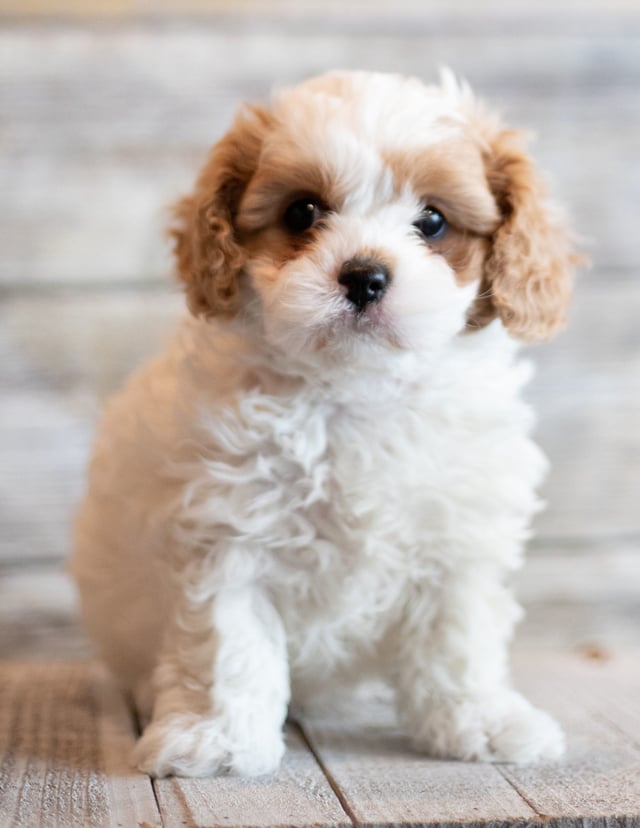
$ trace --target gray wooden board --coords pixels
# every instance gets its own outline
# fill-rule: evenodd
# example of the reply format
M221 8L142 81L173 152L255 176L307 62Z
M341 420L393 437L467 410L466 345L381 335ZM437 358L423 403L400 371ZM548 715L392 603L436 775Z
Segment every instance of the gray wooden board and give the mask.
M133 769L127 760L134 742L134 732L129 712L120 694L99 668L85 664L60 664L30 665L2 662L0 669L0 824L17 828L25 826L59 827L160 825L160 819L149 778Z
M0 453L3 467L0 480L0 559L26 562L31 558L63 559L69 554L73 513L81 495L90 439L91 425L82 419L54 406L47 406L47 393L36 397L14 396L13 403L19 403L23 418L22 425L14 421L13 425L4 422L0 434ZM45 426L46 411L51 415L50 422Z
M509 825L524 824L637 826L640 812L639 736L640 718L634 701L640 694L640 672L636 658L583 660L531 653L516 655L516 682L534 699L556 714L569 732L569 758L550 767L524 768L434 761L412 754L397 730L385 695L356 699L327 718L305 719L304 730L357 825ZM3 662L0 666L0 811L3 825L159 825L158 806L165 825L213 826L350 825L350 821L295 727L288 727L288 749L281 771L270 779L161 780L155 783L156 804L148 778L132 770L127 759L135 735L130 715L121 697L99 667L87 663L30 665Z
M325 769L335 781L358 824L375 825L420 824L536 824L571 826L640 826L640 759L637 702L633 709L631 700L640 698L640 671L637 658L578 659L521 652L517 660L516 683L533 699L557 716L568 734L569 746L567 758L559 762L527 767L508 765L494 766L434 761L410 755L404 739L397 734L388 705L371 703L360 705L358 714L351 713L345 722L336 717L305 720L304 728Z
M515 578L516 594L527 612L518 629L517 638L524 646L536 642L544 642L553 649L567 650L594 645L614 650L640 647L640 557L637 538L612 537L598 542L577 541L555 538L542 538L530 544L524 567Z
M183 296L168 277L140 289L116 285L73 292L55 289L7 295L0 304L0 389L3 395L1 411L11 412L6 394L33 387L66 395L68 409L82 410L75 404L82 401L81 394L88 391L96 400L116 389L127 375L145 358L156 352L171 332L184 309ZM568 328L552 342L526 350L538 368L527 394L536 402L545 404L552 411L561 413L574 403L578 407L596 399L617 398L634 402L640 397L640 342L636 314L640 301L639 280L619 281L609 268L597 268L590 279L577 278ZM95 407L83 411L94 414Z
M603 273L601 286L579 286L571 329L553 344L531 352L540 366L530 394L540 414L539 438L553 461L546 492L550 507L538 522L541 539L530 546L529 564L518 580L521 594L530 611L521 632L526 640L549 640L564 648L589 640L618 645L637 641L639 608L637 488L639 477L637 432L639 363L636 314L639 298L637 286L609 285ZM146 291L121 291L73 296L16 297L0 306L0 362L1 366L0 445L3 458L0 507L0 560L16 564L59 559L68 555L72 513L80 495L93 424L102 399L119 384L130 369L158 347L174 323L182 304L179 296L162 290L155 298ZM86 644L57 608L28 590L22 619L19 608L5 612L5 654L46 650L47 642L64 641L63 655L83 654ZM5 594L16 595L17 574L4 572ZM49 585L56 596L59 581ZM32 519L36 503L39 519ZM590 333L599 328L597 341Z
M640 682L636 681L634 685L626 687L612 695L605 690L600 693L599 715L614 726L622 738L628 741L640 750Z
M188 188L207 147L226 127L238 100L262 98L273 83L289 82L337 66L398 70L431 78L438 63L450 64L515 123L541 133L534 152L556 180L555 191L569 204L577 230L590 237L596 266L579 284L571 330L559 340L533 353L541 368L529 392L540 414L539 439L554 461L545 492L551 506L538 523L542 541L534 545L518 587L530 610L518 636L522 645L615 652L626 647L637 653L640 640L637 485L640 481L640 341L637 324L637 193L640 188L638 81L640 77L640 6L630 0L587 0L575 7L554 3L448 3L316 0L303 4L186 0L47 3L5 0L0 15L49 15L61 8L80 23L10 24L0 31L0 107L3 115L0 168L3 302L0 306L0 562L13 562L0 570L0 655L34 658L82 656L89 648L77 624L73 594L54 562L68 554L70 517L80 493L91 433L101 402L133 366L156 349L178 312L180 301L156 280L171 267L161 236L166 204ZM47 806L47 824L86 824L88 806L98 825L113 818L125 825L159 820L148 781L124 763L134 736L126 707L101 672L65 667L2 667L0 671L0 745L21 744L0 767L0 814L13 811L15 825L29 825ZM530 650L520 673L523 685L566 720L572 750L560 780L549 771L504 770L535 810L526 819L587 826L623 824L606 813L632 814L624 824L637 826L640 727L638 662L625 666L617 659L595 664L532 658ZM420 775L421 758L407 754L393 728L380 722L348 744L363 751L364 770L337 753L363 800L363 814L391 818L374 800L389 764L407 771L392 776L396 813L419 818L421 789L446 813L448 796L463 802L470 784L485 784L474 769L452 778L446 763L430 763L427 782ZM277 817L276 801L262 782L172 780L157 784L171 820L215 825L217 791L223 790L229 818L252 801L259 824ZM293 731L290 761L301 755L321 825L335 805ZM152 16L187 14L195 17L178 25L158 26ZM493 790L504 807L500 778L493 776L482 801L489 807ZM335 721L326 731L329 748L343 744ZM82 23L93 13L113 18L107 26ZM389 735L382 754L378 754L377 733ZM101 755L95 775L82 765ZM84 293L55 294L64 284ZM61 713L71 700L76 706L73 717ZM22 733L4 727L14 718Z
M239 100L263 98L273 84L288 83L336 66L384 69L433 77L439 64L451 64L508 115L510 121L540 132L536 153L557 179L556 191L569 203L579 230L594 240L597 259L617 269L634 268L637 258L634 229L638 218L636 193L640 187L638 81L640 77L640 38L594 33L588 37L556 29L552 61L547 59L550 38L544 33L510 37L489 32L480 37L423 32L419 36L343 33L338 22L334 32L296 31L240 28L217 21L215 25L81 27L61 24L54 27L10 26L0 33L0 102L4 125L0 181L3 193L0 222L4 243L0 280L13 286L44 283L151 279L167 267L158 237L165 205L189 186L208 146L228 125Z
M159 287L157 295L147 290L119 290L73 295L15 296L0 305L0 453L3 459L0 481L0 560L59 559L69 552L71 516L81 494L94 423L105 397L119 386L127 374L146 357L158 350L181 312L182 300L178 293ZM583 549L591 549L590 561L600 554L603 593L616 578L628 593L638 581L626 567L631 563L640 529L637 493L640 482L640 342L637 323L640 285L609 282L608 271L602 271L598 284L579 283L569 330L551 344L530 351L539 370L528 392L540 418L536 436L552 461L550 474L543 491L549 506L536 522L540 537L550 539L548 554L577 538ZM623 557L618 553L621 537L626 545ZM562 580L570 583L570 568ZM613 543L616 555L607 558ZM596 572L590 563L584 571ZM582 551L575 555L578 567ZM36 503L39 519L33 518Z
M76 595L72 583L58 564L38 565L8 567L0 565L0 659L26 661L35 660L86 659L91 653L91 647L80 622Z
M524 603L525 615L516 632L516 645L525 649L542 644L550 649L564 652L589 651L593 648L614 652L640 651L640 603L636 600L632 602L620 602L604 594L600 600L589 602L563 600L529 603ZM551 569L549 577L553 577Z
M612 602L628 606L634 604L640 609L640 557L637 538L618 537L598 542L585 540L573 543L553 538L541 538L531 542L529 555L524 568L515 578L518 595L525 603L554 603L566 601L588 605L600 601L604 595L608 595Z
M9 423L16 412L9 395L30 388L61 397L63 408L69 412L92 418L98 413L98 404L119 387L127 376L145 359L158 352L167 338L175 329L184 310L184 301L181 291L168 279L152 287L135 290L124 288L74 293L57 292L7 298L0 305L0 390L3 395L0 407L0 424Z
M636 699L640 699L640 677L637 658L574 661L542 658L537 662L530 656L521 666L517 674L520 684L531 697L557 717L565 729L568 740L568 754L565 760L552 766L536 768L531 767L501 766L501 772L521 793L547 824L572 820L577 824L640 826L640 749L617 727L611 723L608 711L610 701L634 691Z
M184 825L202 828L217 828L221 826L251 826L255 828L269 828L277 826L351 826L351 822L309 750L294 727L287 726L287 750L280 769L274 776L255 779L245 779L229 776L212 779L173 779L157 780L154 784L158 803L165 822L169 825Z
M467 825L480 823L487 826L526 824L536 821L536 813L491 764L438 761L414 753L395 725L394 716L387 700L374 697L348 707L341 715L303 717L301 723L310 744L341 793L345 803L358 825Z
M637 596L637 583L630 578L637 567L636 555L615 581L602 582L600 573L606 568L608 558L618 555L614 546L608 554L606 546L593 561L588 550L584 552L584 561L579 560L580 547L565 551L560 548L554 560L544 554L532 554L519 579L519 591L527 612L517 631L516 649L544 648L554 651L592 650L595 646L599 651L640 651L640 601ZM91 654L92 648L80 623L75 591L60 566L54 562L33 562L28 565L0 565L0 659L31 660L45 661L49 659L82 659ZM581 572L577 583L563 577L562 572Z
M516 654L515 661L518 675L532 688L532 692L544 702L544 693L551 692L544 685L538 690L540 679L534 666L540 660L553 665L554 675L579 687L579 702L592 718L604 721L613 727L621 741L640 750L640 661L638 657L640 647L636 647L624 654L614 654L602 648L591 648L591 659L562 658L556 653L533 651L525 656L523 652Z
M72 516L81 495L94 424L105 396L119 386L123 379L144 357L159 349L177 315L180 298L164 291L157 297L125 291L116 295L36 298L32 301L0 303L0 454L3 458L0 479L0 560L61 559L69 553ZM34 520L33 504L37 504L38 518Z
M271 0L268 4L258 0L164 0L160 4L154 0L93 0L89 3L84 0L5 0L0 7L0 18L58 21L62 18L89 20L156 20L194 17L199 20L260 24L281 24L285 18L289 29L315 27L332 30L339 25L342 30L357 31L372 29L402 31L409 33L443 31L481 32L499 30L522 36L535 30L554 35L570 26L577 31L600 32L604 29L624 33L638 23L638 7L632 0L617 0L607 3L602 0L584 0L577 6L570 4L560 6L552 0L541 0L534 5L527 3L509 3L504 0L492 0L483 3L480 10L475 0L451 0L445 5L434 0L400 0L392 4L385 0L307 0L303 4L292 5L288 0Z

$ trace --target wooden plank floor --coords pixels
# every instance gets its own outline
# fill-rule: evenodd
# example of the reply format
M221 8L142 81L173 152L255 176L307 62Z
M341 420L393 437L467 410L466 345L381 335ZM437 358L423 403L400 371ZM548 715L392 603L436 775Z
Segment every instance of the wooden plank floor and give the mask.
M358 825L640 827L640 353L638 243L640 176L640 6L632 0L537 1L307 0L5 0L0 3L0 716L0 826L193 826ZM528 393L539 413L538 438L553 464L543 495L549 502L516 588L528 611L514 644L517 684L560 718L569 736L569 756L560 763L538 769L437 762L413 754L397 731L387 698L380 692L342 710L288 724L288 752L275 779L151 780L130 767L128 757L138 731L130 706L93 658L77 619L75 595L61 567L69 546L69 522L80 493L94 422L104 400L133 368L159 347L182 307L162 240L167 204L187 190L210 143L224 130L239 99L262 99L270 87L336 67L399 71L433 79L439 64L450 64L513 123L538 133L535 149L595 263L578 281L569 331L533 353L539 369Z
M398 731L385 693L360 699L340 712L287 724L287 751L281 769L274 777L252 780L233 778L151 780L131 767L128 758L138 729L126 701L100 666L91 662L28 664L5 661L0 666L0 824L22 826L114 825L249 826L392 826L396 825L573 826L638 826L640 798L640 672L636 660L621 658L611 660L540 656L531 652L517 661L516 682L534 699L555 714L568 732L569 752L566 760L537 768L437 761L413 754Z

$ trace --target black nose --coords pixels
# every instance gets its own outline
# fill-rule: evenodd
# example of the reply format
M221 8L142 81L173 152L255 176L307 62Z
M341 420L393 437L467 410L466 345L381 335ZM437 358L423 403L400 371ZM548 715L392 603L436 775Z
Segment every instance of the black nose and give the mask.
M390 278L389 270L386 266L378 262L364 262L360 260L352 260L345 263L342 268L338 279L338 283L346 287L346 295L349 301L356 307L358 311L362 311L368 304L380 300L387 288Z

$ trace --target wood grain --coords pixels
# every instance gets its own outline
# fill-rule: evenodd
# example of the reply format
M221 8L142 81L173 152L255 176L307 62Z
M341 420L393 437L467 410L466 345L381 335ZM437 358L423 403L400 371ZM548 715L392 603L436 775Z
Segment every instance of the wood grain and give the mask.
M210 26L185 22L180 27L136 26L81 27L61 24L51 27L12 26L0 32L0 105L4 120L0 182L3 192L0 221L4 252L0 265L0 282L13 288L60 283L72 285L150 280L167 271L166 254L158 239L166 221L165 206L189 188L208 147L227 128L239 101L264 99L272 85L284 85L336 66L398 71L434 79L438 65L451 64L516 125L532 129L541 135L534 152L556 181L555 190L569 206L579 232L593 240L595 259L620 272L634 269L637 259L634 231L638 217L636 193L640 187L640 164L635 149L640 141L640 111L635 101L640 75L640 35L629 28L624 37L605 33L585 37L554 24L553 61L548 60L549 36L530 27L526 36L510 37L491 30L480 36L429 31L430 18L423 12L423 33L415 23L404 33L341 30L322 33L309 22L306 29L235 27L227 20Z
M251 780L228 777L213 779L173 779L159 780L154 783L160 809L167 824L194 826L201 828L222 828L230 825L257 828L274 828L285 825L346 828L352 824L310 752L294 728L288 727L287 732L287 750L280 770L272 777Z
M3 361L0 382L0 452L3 462L0 478L0 560L17 562L43 558L60 560L68 555L73 514L81 496L88 454L96 418L104 399L143 358L158 350L176 319L180 298L165 292L154 298L143 292L134 294L125 291L115 296L43 297L32 300L0 303L0 357Z
M94 424L105 398L122 384L127 374L162 346L182 310L182 298L175 292L160 287L157 294L144 290L110 290L71 295L14 296L0 305L0 451L3 461L0 489L0 560L60 559L68 554L72 513L81 493ZM581 581L568 577L574 564L606 597L610 586L619 583L627 596L637 587L630 566L640 538L640 517L636 494L640 486L640 432L640 349L636 309L640 304L640 285L613 282L604 271L601 284L580 284L576 295L570 328L556 342L530 351L538 369L528 394L538 414L537 438L551 460L551 472L542 492L550 505L537 522L538 533L547 544L550 557L579 540L581 549L592 549L583 567L581 550L568 559L556 584L570 586ZM609 555L608 542L617 551L623 543L626 552ZM39 519L32 519L36 503Z
M304 732L345 804L343 808L295 727L288 727L288 749L281 771L272 778L246 781L230 777L200 780L165 779L155 783L157 805L148 778L133 771L126 761L134 738L132 722L122 698L98 667L89 663L28 665L3 662L0 666L0 811L6 824L14 826L160 825L160 815L164 825L211 826L338 826L361 825L451 825L516 826L548 824L589 828L600 826L634 828L640 823L640 673L636 658L613 657L601 651L588 660L533 652L516 654L516 682L531 698L557 715L569 735L568 759L552 765L526 768L434 761L413 754L396 728L387 695L379 690L334 708L328 718L307 716L303 721Z
M640 650L640 559L637 538L609 537L596 542L584 540L571 542L556 538L540 539L530 545L524 566L515 579L516 594L527 612L517 631L517 642L526 647L542 643L546 648L568 652L594 645L613 651Z
M640 749L626 734L626 727L617 727L611 722L610 703L614 700L614 710L622 710L615 700L634 694L637 701L640 696L640 679L636 661L631 659L543 660L537 665L532 657L521 664L518 675L521 685L530 697L557 717L566 731L569 746L566 760L547 767L531 768L502 765L501 772L527 800L545 822L560 820L588 825L613 825L640 826Z
M0 660L38 661L87 659L92 653L92 649L80 622L77 598L73 585L60 566L55 564L35 564L30 566L20 565L12 567L0 565Z
M568 758L556 763L525 767L510 765L494 766L434 761L411 755L404 740L396 731L388 702L371 698L346 714L344 719L333 714L329 719L305 719L304 728L325 769L335 781L358 824L392 825L547 824L569 826L637 826L640 822L640 718L636 701L640 696L640 673L635 658L613 658L602 650L591 659L550 656L531 652L518 654L516 675L517 683L531 698L556 715L567 732L569 744Z
M66 18L86 20L141 19L151 20L196 18L202 20L272 25L286 23L290 29L318 27L324 30L337 28L390 30L413 33L418 23L421 32L460 30L476 33L496 29L524 37L533 30L557 34L559 24L570 25L582 32L602 33L603 28L623 33L638 21L638 7L632 0L613 0L609 4L599 0L584 0L577 6L570 4L561 6L551 0L541 0L533 6L528 3L509 3L504 0L486 0L480 9L473 0L451 0L445 5L434 0L400 0L391 4L386 0L305 0L304 4L293 5L284 0L226 0L99 0L5 0L0 7L0 16L12 19L58 20Z
M304 720L305 732L332 780L328 782L294 726L288 730L289 748L282 770L273 780L162 780L155 791L165 825L351 825L444 825L550 825L556 828L640 828L640 552L640 433L640 337L637 324L640 290L636 280L640 136L640 6L633 0L585 0L579 4L408 0L312 0L294 5L287 0L4 0L0 5L0 108L2 119L0 183L0 656L39 660L41 664L0 664L0 823L14 826L160 825L152 783L126 763L136 733L124 701L97 666L45 663L53 658L82 658L91 650L78 624L74 593L59 564L69 551L69 525L80 494L93 427L103 401L135 366L158 349L182 308L181 297L170 288L168 251L162 240L167 204L188 189L209 145L226 128L240 99L262 99L271 87L339 66L382 69L432 77L438 64L450 64L513 123L540 133L533 152L555 180L554 190L569 207L577 230L588 239L596 267L579 281L571 327L561 339L532 353L540 369L528 393L541 416L537 437L553 461L545 492L550 504L517 587L529 610L514 646L518 685L561 718L570 735L570 757L557 767L529 769L434 762L410 753L382 699L341 716ZM586 660L565 655L577 647L593 658ZM342 807L330 786L341 787Z
M311 746L327 772L339 788L348 808L358 825L467 825L473 822L489 826L525 824L536 821L536 813L493 766L487 764L437 761L415 754L395 725L395 718L387 699L374 696L364 698L359 704L351 704L339 715L333 710L326 718L303 717L302 726Z
M623 571L614 583L603 586L598 574L607 564L607 555L603 554L591 564L591 579L582 574L577 585L563 581L564 572L579 572L585 564L579 560L579 547L566 559L560 552L555 560L547 560L543 566L533 554L518 581L527 584L526 589L519 589L526 613L517 631L515 650L543 649L568 653L596 649L608 652L640 651L640 602L637 597L637 587ZM92 648L80 623L75 592L70 582L55 562L33 562L29 565L0 566L0 658L42 662L53 659L84 659L91 655ZM634 572L637 566L635 557L629 564L629 571ZM586 601L579 592L582 586L590 596ZM534 570L529 577L529 567Z
M27 665L6 662L0 664L0 811L4 825L21 826L107 826L160 825L160 819L149 778L131 769L127 761L134 739L131 718L122 698L100 669L94 666L57 664Z

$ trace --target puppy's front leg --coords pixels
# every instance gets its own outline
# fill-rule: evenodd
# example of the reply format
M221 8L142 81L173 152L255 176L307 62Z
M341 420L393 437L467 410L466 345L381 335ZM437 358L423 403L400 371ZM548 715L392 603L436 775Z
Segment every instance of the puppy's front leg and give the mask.
M564 749L564 736L552 717L534 707L510 686L507 662L507 646L520 610L493 567L466 564L464 573L449 575L437 593L417 588L407 608L400 635L397 680L398 710L416 747L432 755L448 758L502 762L532 762L560 757Z
M153 776L204 776L229 771L247 777L276 771L284 750L282 731L289 697L289 686L285 638L281 620L263 592L255 586L222 589L212 596L204 597L185 589L175 618L168 632L161 657L154 674L155 698L152 720L136 746L135 759L139 767Z

